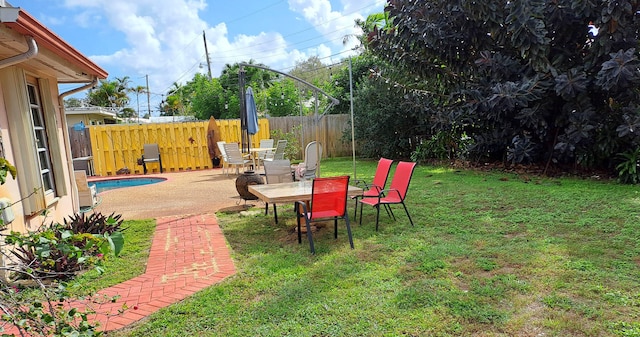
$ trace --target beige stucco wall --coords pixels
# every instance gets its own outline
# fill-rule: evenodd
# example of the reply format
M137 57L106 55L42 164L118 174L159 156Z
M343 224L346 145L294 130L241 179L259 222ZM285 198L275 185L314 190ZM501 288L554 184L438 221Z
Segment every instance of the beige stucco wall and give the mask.
M75 187L71 179L70 169L72 161L69 154L68 139L65 129L67 125L64 114L57 101L58 95L56 78L48 77L50 84L50 96L55 101L51 103L55 111L55 131L59 140L60 150L54 152L61 153L61 157L55 157L52 150L52 160L61 162L61 172L55 171L56 175L63 175L64 186L57 186L57 191L67 191L63 195L59 195L57 199L47 207L45 214L25 216L23 207L20 201L21 195L17 181L9 177L4 185L0 186L0 197L9 198L13 204L12 209L15 215L15 220L7 226L7 230L23 232L36 229L43 224L62 221L74 212L74 196ZM6 106L4 99L3 89L0 85L0 131L2 138L2 146L5 158L15 165L15 151L10 136L12 131L8 127L8 120ZM20 174L16 179L21 179ZM37 76L43 77L42 73ZM48 128L53 127L48 124Z

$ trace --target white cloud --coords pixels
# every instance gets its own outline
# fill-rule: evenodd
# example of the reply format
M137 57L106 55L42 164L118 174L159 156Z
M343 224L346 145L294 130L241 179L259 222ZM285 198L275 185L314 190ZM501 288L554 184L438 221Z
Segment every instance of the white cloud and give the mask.
M350 50L358 40L352 39L349 45L342 45L343 37L360 33L353 20L365 18L358 12L373 12L381 10L385 0L368 0L366 5L360 0L340 0L341 8L333 8L329 0L288 0L290 16L308 22L321 35L301 42L288 41L280 32L271 31L266 26L261 33L229 36L228 25L222 22L207 22L202 16L208 2L203 0L65 0L64 5L73 11L74 19L79 26L104 32L115 29L124 39L124 45L108 54L89 56L108 71L118 69L112 76L129 76L133 81L148 74L152 92L162 93L175 82L184 82L191 79L195 72L206 73L206 59L202 35L205 30L213 77L218 76L226 64L252 60L278 70L285 70L312 56L318 56L326 63L335 62L349 54L340 52Z
M302 15L304 19L314 26L316 30L325 35L331 40L335 40L336 33L344 35L355 33L358 31L354 23L355 19L363 19L362 15L355 13L343 13L333 9L330 0L289 0L289 6L291 10Z

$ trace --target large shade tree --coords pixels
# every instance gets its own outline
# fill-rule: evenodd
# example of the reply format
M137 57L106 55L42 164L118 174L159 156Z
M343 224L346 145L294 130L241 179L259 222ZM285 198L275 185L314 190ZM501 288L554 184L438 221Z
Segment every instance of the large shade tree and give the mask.
M432 132L445 131L471 135L476 143L473 152L477 158L507 160L511 162L571 163L575 165L612 167L616 153L638 148L640 139L637 135L640 124L638 85L640 81L637 46L640 30L638 1L542 0L505 1L501 0L441 0L433 1L390 0L385 10L392 23L388 26L372 25L365 27L366 47L375 55L394 65L377 73L396 88L402 88L407 103L422 111L423 118L431 121Z

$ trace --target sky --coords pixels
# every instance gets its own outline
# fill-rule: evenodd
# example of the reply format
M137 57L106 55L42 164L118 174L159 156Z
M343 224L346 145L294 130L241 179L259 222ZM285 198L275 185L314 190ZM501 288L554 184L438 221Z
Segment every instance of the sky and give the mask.
M176 83L183 84L193 78L194 73L208 74L204 35L206 40L212 76L218 78L225 65L252 60L277 70L287 72L298 62L317 55L325 65L335 63L352 54L357 41L351 38L347 44L343 43L344 37L360 34L354 19L366 19L367 15L383 11L385 0L133 0L8 0L13 7L20 7L108 72L110 80L129 76L132 86L145 86L148 77L152 111L158 106L163 94Z

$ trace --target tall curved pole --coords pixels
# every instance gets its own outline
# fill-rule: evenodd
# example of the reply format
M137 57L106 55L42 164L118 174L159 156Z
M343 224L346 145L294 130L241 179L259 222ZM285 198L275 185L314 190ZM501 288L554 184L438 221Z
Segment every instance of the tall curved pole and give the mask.
M240 84L240 89L241 97L244 97L244 67L253 67L277 73L306 85L314 90L316 101L315 107L316 121L316 141L318 141L318 124L322 116L332 107L339 104L339 100L333 97L318 87L304 80L292 75L283 72L259 65L246 63L239 63L239 71L241 75ZM331 101L321 116L318 113L318 100L317 93L321 93ZM246 123L246 114L247 116L246 106L241 105L241 135L245 135ZM318 161L317 174L319 177L320 167L319 162ZM319 153L317 153L316 157L320 160ZM320 151L317 145L316 148L318 152ZM244 140L243 142L243 149L244 147Z
M252 67L261 69L274 72L290 78L294 80L304 84L309 87L321 93L331 100L331 107L340 104L339 100L331 96L327 93L318 87L304 80L292 75L276 70L266 67L260 65L244 63L239 63L241 73L244 66L248 67Z

